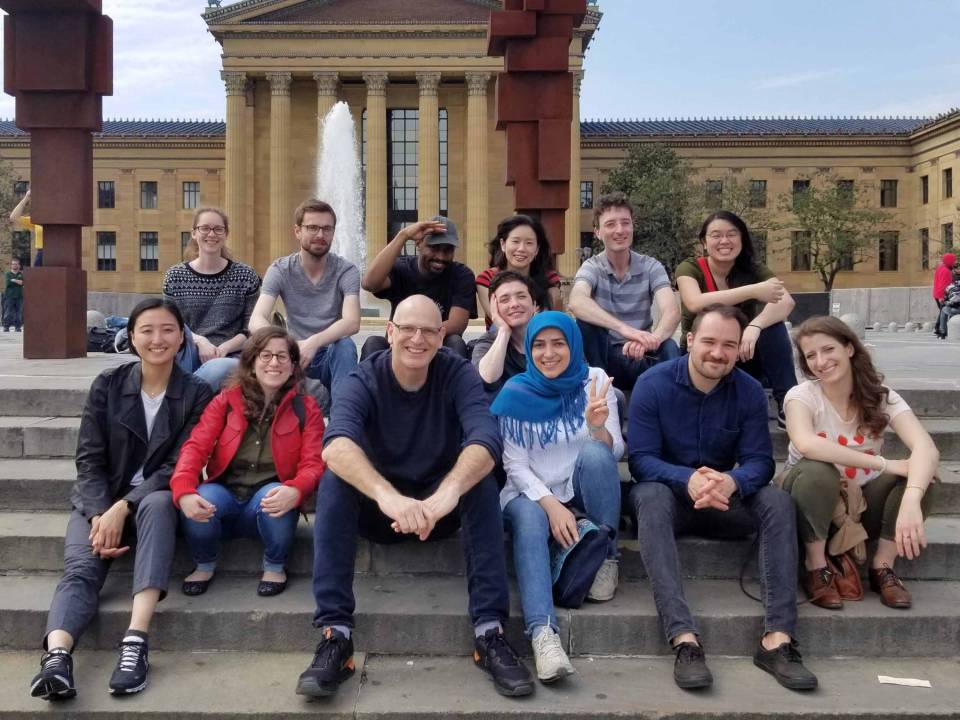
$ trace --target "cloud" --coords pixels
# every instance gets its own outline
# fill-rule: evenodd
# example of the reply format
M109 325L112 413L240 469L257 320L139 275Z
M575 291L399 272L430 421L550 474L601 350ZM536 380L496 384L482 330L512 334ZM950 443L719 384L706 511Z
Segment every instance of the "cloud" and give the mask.
M754 86L754 90L772 90L798 86L821 80L838 75L841 71L838 69L827 69L825 70L794 73L774 76L758 81Z

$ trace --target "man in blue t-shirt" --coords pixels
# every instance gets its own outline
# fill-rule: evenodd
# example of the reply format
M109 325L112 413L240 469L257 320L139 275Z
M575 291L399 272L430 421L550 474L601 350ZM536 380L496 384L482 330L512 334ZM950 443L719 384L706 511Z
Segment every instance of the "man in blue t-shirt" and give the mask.
M508 615L509 602L498 487L491 471L502 452L501 439L480 380L470 363L441 348L445 332L434 300L416 294L399 303L387 328L388 349L375 353L344 379L324 438L327 469L318 489L315 519L313 589L317 607L313 624L324 632L311 666L300 675L296 692L310 696L330 696L354 670L352 633L355 603L352 587L358 534L382 544L416 537L421 541L449 536L461 526L468 578L470 618L475 630L475 662L492 676L497 691L508 696L528 695L534 690L531 676L504 638L502 626Z
M475 275L467 266L453 259L460 240L454 222L442 216L435 216L429 220L416 223L403 228L371 262L362 280L362 287L379 298L390 300L392 318L400 302L415 294L425 295L435 302L440 311L444 333L443 345L465 358L469 357L467 347L461 336L466 329L469 319L477 317ZM377 351L387 348L387 340L380 336L371 336L363 345L360 356L361 361ZM416 256L400 256L409 241L413 241L417 250Z

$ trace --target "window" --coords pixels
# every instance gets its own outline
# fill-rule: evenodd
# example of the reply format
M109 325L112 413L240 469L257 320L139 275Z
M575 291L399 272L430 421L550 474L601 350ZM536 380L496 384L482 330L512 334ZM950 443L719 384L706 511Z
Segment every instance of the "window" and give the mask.
M11 246L11 258L15 257L20 259L22 267L29 267L31 264L31 252L32 244L30 231L20 230L12 231Z
M854 259L853 250L849 248L841 248L839 254L837 261L837 266L839 271L845 271L850 272L854 270Z
M791 271L810 271L812 266L811 263L811 239L808 231L794 231L792 234L791 249Z
M794 180L792 186L794 210L796 208L798 199L810 189L810 179L802 179L800 180Z
M439 210L441 214L446 215L448 210L448 111L445 109L439 109L439 116Z
M952 168L945 168L942 172L943 199L947 199L952 198L953 193L952 182Z
M749 187L749 206L752 208L765 208L767 204L767 180L750 180Z
M195 209L199 207L200 195L200 183L197 181L188 181L183 183L183 209Z
M18 202L23 198L29 188L30 184L29 181L18 180L14 182L13 192L15 197L14 199Z
M767 250L768 234L766 230L751 231L750 234L754 250L754 256L755 262L762 264L766 264L767 260Z
M706 207L711 210L717 210L721 208L723 204L723 185L722 181L716 180L707 180L705 184L705 199Z
M159 271L159 244L157 232L140 232L140 271Z
M96 236L96 267L97 271L116 271L116 232L97 231Z
M921 200L921 204L928 204L929 200L929 176L925 175L920 178Z
M854 200L855 196L854 191L854 181L849 179L841 179L837 181L837 194L851 204Z
M593 181L580 181L580 209L591 209L594 207L593 192Z
M406 224L417 222L418 160L418 109L390 109L388 115L388 236L393 238ZM406 251L412 248L406 248L403 254L414 254Z
M190 242L191 238L191 231L181 231L181 261L185 260L185 254Z
M115 208L115 185L114 181L98 181L98 209L111 209Z
M880 206L884 208L893 208L897 207L897 189L898 181L890 179L882 179L881 183Z
M921 259L921 268L925 270L929 270L930 266L929 228L921 228L919 231Z
M140 209L157 209L157 181L142 181L140 184Z
M898 255L899 235L899 231L885 231L880 233L879 244L879 271L898 271Z
M953 223L946 223L941 226L941 244L943 252L952 251L953 247Z

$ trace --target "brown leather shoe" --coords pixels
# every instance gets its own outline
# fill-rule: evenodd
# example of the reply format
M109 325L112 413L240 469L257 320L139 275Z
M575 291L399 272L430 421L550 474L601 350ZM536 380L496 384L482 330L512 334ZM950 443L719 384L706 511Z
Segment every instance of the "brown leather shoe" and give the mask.
M899 578L889 566L885 565L880 569L869 569L869 582L871 590L880 594L882 603L889 607L897 609L909 609L912 605L911 596Z
M843 603L836 586L834 574L826 567L805 571L802 579L804 588L812 604L828 609L834 610L843 609Z

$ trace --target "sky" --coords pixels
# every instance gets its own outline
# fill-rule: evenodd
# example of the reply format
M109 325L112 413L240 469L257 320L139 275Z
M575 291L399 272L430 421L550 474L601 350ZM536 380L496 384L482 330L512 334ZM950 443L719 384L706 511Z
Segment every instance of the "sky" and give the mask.
M955 32L960 23L960 0L598 0L603 18L587 54L581 97L582 119L771 116L932 116L960 106L960 56ZM201 16L207 0L103 0L103 10L114 20L114 96L103 99L105 118L224 119L225 93L220 77L220 47L207 32ZM0 93L0 117L13 117L13 99Z

